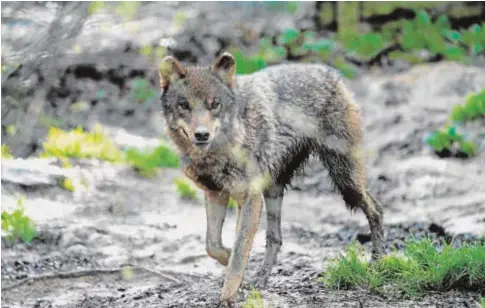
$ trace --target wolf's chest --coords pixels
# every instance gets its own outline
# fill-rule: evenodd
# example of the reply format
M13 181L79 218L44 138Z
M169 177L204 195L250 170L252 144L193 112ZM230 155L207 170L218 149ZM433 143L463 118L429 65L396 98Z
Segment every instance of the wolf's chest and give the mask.
M239 166L232 160L225 157L220 157L215 160L210 157L204 157L204 159L200 158L196 160L188 158L183 159L184 169L185 175L197 184L201 188L205 190L218 191L224 190L229 191L245 182L246 173L244 169Z

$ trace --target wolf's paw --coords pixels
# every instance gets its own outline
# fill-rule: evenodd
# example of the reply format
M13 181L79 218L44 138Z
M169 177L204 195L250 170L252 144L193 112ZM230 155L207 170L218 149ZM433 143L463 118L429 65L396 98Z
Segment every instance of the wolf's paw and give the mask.
M220 308L234 308L236 307L235 298L233 297L227 298L223 296L221 296L219 304L217 307Z
M219 247L217 248L212 248L207 250L208 255L212 258L219 262L222 266L227 266L231 255L231 249L223 247Z
M263 267L261 267L257 272L253 278L251 282L252 287L256 288L257 289L265 289L267 285L269 279L270 271Z

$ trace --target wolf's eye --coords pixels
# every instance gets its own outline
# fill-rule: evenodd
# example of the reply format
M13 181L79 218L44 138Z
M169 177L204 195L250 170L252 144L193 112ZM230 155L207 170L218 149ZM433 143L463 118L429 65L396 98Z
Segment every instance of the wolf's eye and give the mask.
M213 101L211 105L211 109L214 110L218 110L220 106L220 102L217 100L213 100Z
M190 110L190 107L187 101L180 101L182 102L178 102L180 103L178 104L181 109L184 110Z

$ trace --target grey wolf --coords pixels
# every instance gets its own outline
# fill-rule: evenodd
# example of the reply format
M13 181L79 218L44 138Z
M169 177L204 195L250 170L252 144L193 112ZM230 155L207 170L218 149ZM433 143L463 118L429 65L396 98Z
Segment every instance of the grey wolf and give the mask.
M285 189L297 171L301 170L311 154L317 156L326 168L336 188L340 192L347 207L354 211L360 208L366 216L370 227L374 259L384 253L383 234L383 208L366 188L362 146L363 127L359 109L338 73L323 64L284 64L273 66L249 75L235 76L235 58L225 51L212 65L185 67L172 56L165 57L160 68L161 104L167 132L181 154L185 175L204 190L207 215L206 251L209 255L227 268L220 299L223 305L232 305L242 282L255 235L259 225L262 208L266 209L267 224L265 258L253 282L255 287L262 288L266 285L282 243L281 226L281 209ZM231 196L238 202L237 233L232 250L223 246L221 233L225 218L228 201Z

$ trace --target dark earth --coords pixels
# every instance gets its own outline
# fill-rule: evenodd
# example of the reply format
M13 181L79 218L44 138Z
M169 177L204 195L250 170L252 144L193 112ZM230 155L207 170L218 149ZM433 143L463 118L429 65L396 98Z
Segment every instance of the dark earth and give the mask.
M153 179L141 177L129 167L95 160L79 160L72 169L63 169L54 159L30 159L2 160L2 209L14 209L19 194L25 196L25 211L36 223L40 234L30 245L20 243L10 244L3 233L1 259L2 307L216 307L225 269L205 254L205 212L200 191L196 202L180 199L172 180L182 174L180 170L164 169ZM429 132L442 126L453 106L462 103L467 93L485 88L485 68L477 66L440 62L407 68L396 67L366 73L357 79L346 81L361 108L365 126L365 145L368 188L383 204L385 211L385 228L388 245L399 248L412 236L430 235L451 241L455 244L481 236L485 231L485 151L471 159L439 158L422 141ZM312 27L309 5L296 18L280 12L282 22L271 24L267 17L276 18L274 12L238 10L228 4L215 11L207 4L168 3L145 3L143 10L151 13L136 19L141 35L127 33L121 39L114 28L99 37L112 38L109 46L98 52L90 47L77 56L65 56L57 59L53 75L56 83L41 80L42 70L34 72L27 99L40 98L44 101L44 114L61 120L61 127L70 128L80 125L88 128L98 121L120 146L152 147L158 144L156 137L163 136L163 124L157 108L158 97L144 104L135 105L129 95L129 83L137 76L147 77L157 84L156 66L130 51L129 46L172 37L177 47L168 49L188 63L208 63L233 40L240 39L242 29L249 33L276 32L287 26ZM330 290L318 281L330 259L338 255L353 240L360 241L370 253L370 238L366 219L360 211L353 214L347 211L343 201L331 188L326 172L317 161L312 160L287 193L283 205L283 246L267 288L261 294L271 307L477 307L477 294L458 291L427 293L423 298L387 297L364 290ZM33 131L13 152L24 157L37 153L47 130L37 123ZM249 280L264 257L265 220L263 216L252 252L245 280ZM4 104L5 89L2 84L2 140L4 126L24 118L27 108ZM84 46L95 46L96 20L90 20L77 41ZM235 211L231 210L226 221L223 240L227 247L233 242L235 229ZM191 16L181 29L170 29L170 17L181 10ZM78 189L73 193L60 188L57 181L65 176L74 177ZM2 52L12 30L2 16ZM242 305L251 289L245 281L237 300ZM79 101L86 101L89 107L76 113L71 105ZM482 124L466 128L474 135L484 134ZM103 89L106 95L97 98L98 89Z

